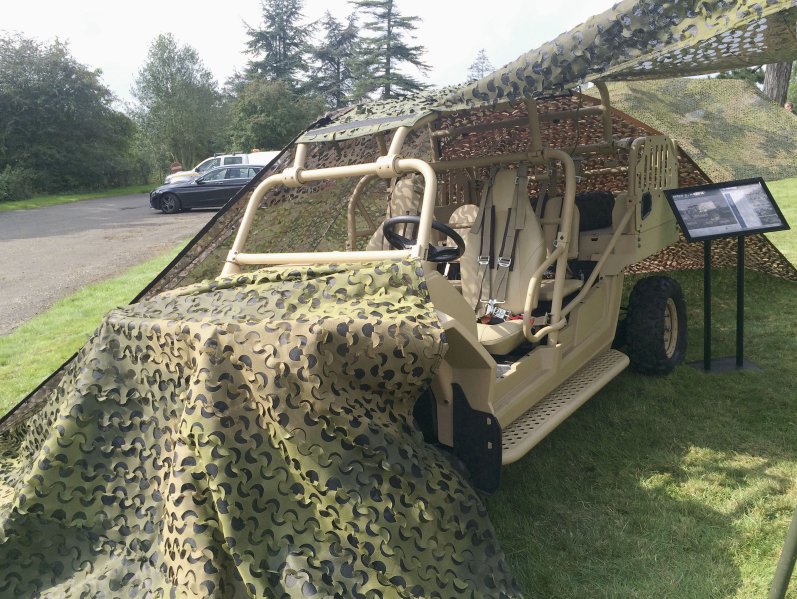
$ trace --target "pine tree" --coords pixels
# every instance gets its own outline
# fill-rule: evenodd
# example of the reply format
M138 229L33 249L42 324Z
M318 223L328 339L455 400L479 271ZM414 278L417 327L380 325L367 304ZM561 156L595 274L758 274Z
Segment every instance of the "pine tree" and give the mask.
M321 22L321 26L324 32L324 38L319 45L310 50L313 61L312 72L307 84L307 88L322 96L330 107L339 108L350 103L355 81L353 61L359 40L355 19L352 14L342 23L336 19L327 11Z
M420 17L405 17L400 14L395 0L351 0L352 4L367 17L363 27L375 35L363 39L363 49L357 74L358 81L356 91L363 95L379 91L382 98L386 99L422 90L428 87L418 80L401 72L399 66L406 64L413 66L423 73L427 72L430 68L421 58L426 49L420 45L411 45L406 38L414 39L412 32L416 30Z
M309 29L307 25L301 25L303 4L303 0L261 0L263 22L259 29L247 26L248 30L247 52L255 57L248 65L248 77L283 81L291 88L297 88L300 73L306 71L307 65L305 57L306 45Z
M472 64L468 67L468 81L475 81L481 79L495 70L487 56L485 49L482 48L477 54L476 58Z

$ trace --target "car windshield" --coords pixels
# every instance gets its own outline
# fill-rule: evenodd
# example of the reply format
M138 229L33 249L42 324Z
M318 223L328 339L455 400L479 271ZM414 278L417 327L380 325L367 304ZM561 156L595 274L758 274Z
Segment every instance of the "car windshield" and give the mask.
M219 158L212 158L204 161L199 164L194 170L197 172L202 173L206 172L215 167L219 166L220 161Z

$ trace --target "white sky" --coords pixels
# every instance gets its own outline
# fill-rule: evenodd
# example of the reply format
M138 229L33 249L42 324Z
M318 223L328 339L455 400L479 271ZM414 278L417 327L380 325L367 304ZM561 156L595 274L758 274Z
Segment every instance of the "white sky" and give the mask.
M130 89L137 73L144 64L151 41L159 34L172 32L180 45L188 44L193 47L221 85L237 69L242 71L250 57L243 53L247 39L244 22L256 27L261 24L260 0L238 0L227 2L201 0L179 3L168 0L137 0L127 3L104 0L39 0L30 5L23 2L5 2L0 15L0 30L15 32L41 40L51 40L56 37L68 42L72 55L87 67L102 69L104 83L123 101L130 101ZM424 81L438 86L465 81L468 68L483 47L492 64L497 68L612 6L616 0L398 0L397 4L403 16L419 16L423 21L417 32L417 42L427 47L426 62L433 67ZM304 0L304 12L308 21L320 18L326 9L340 19L353 11L347 0Z

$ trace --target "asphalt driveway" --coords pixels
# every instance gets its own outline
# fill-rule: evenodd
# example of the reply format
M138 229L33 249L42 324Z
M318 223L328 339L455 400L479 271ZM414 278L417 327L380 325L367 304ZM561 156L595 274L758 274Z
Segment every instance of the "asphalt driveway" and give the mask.
M89 200L49 207L0 213L0 335L5 335L27 320L46 309L59 299L90 283L112 277L137 264L155 256L194 236L216 211L202 211L165 215L150 209L147 194L138 194L113 198Z

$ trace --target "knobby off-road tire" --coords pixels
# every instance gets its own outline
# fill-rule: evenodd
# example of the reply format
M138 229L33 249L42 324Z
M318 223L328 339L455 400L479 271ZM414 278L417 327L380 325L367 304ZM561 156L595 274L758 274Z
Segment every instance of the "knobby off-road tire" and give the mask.
M679 284L674 280L665 276L653 276L639 280L630 294L625 330L631 367L636 371L647 374L666 374L672 371L684 358L686 350L687 323L684 297Z
M173 214L179 212L181 208L180 202L177 196L173 194L165 194L161 199L161 209L163 213L169 214Z

